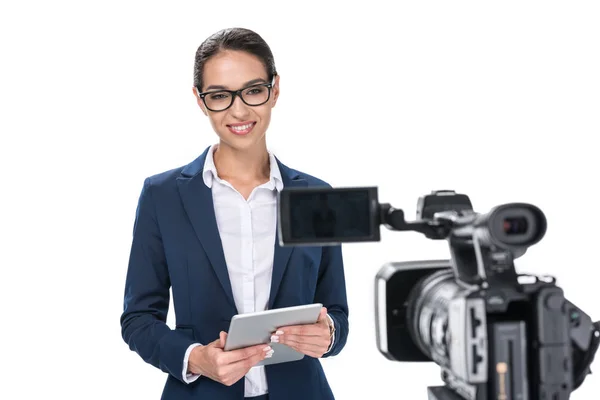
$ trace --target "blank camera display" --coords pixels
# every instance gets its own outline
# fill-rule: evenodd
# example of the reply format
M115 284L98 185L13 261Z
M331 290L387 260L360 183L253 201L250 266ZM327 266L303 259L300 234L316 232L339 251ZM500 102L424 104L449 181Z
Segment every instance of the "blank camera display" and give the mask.
M369 193L363 190L359 191L344 191L324 193L296 193L290 196L291 235L293 239L328 238L358 238L371 236L371 225L369 203Z

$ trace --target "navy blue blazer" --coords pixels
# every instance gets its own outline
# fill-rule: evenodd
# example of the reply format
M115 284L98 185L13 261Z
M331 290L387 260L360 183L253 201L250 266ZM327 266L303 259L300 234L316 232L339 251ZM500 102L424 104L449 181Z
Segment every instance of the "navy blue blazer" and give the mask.
M203 183L202 172L208 148L197 159L185 166L149 177L144 182L137 208L124 294L124 309L120 320L123 339L143 360L168 374L161 399L169 400L204 399L227 400L244 399L244 378L231 386L226 386L203 376L187 385L182 378L184 355L188 346L196 342L207 344L217 339L221 330L227 332L231 318L237 313L215 216L211 190ZM326 307L336 326L335 345L324 357L336 356L345 346L348 333L348 309L341 246L323 247L280 247L277 240L274 246L274 260L271 289L268 305L269 309L320 302ZM302 360L265 366L270 400L316 400L335 399L319 360L306 355ZM326 182L286 166L277 160L285 187L329 186ZM174 330L165 324L170 300L169 288L172 288L176 325Z

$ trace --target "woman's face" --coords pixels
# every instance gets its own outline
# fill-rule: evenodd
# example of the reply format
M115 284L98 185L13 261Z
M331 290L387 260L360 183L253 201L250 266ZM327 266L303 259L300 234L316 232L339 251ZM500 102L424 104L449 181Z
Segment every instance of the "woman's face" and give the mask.
M269 100L264 104L257 106L250 106L246 104L237 95L231 106L223 111L211 111L197 95L195 90L196 99L204 114L208 116L212 126L222 143L238 150L249 149L264 142L265 134L269 125L271 116L271 109L275 106L279 93L279 76L276 76ZM270 83L266 69L260 59L249 53L242 51L225 50L212 57L205 63L203 71L203 83L202 92L217 92L222 89L231 90L238 90L248 88L242 92L248 102L260 102L255 100L267 93L268 88L264 86L250 86L262 83ZM222 93L208 94L205 98L210 108L216 109L219 104L228 104L231 94Z

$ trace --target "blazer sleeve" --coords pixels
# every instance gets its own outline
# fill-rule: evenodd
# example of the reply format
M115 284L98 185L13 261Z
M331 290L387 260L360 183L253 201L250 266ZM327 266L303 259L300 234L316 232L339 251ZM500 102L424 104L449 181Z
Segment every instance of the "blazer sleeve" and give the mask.
M315 296L315 302L321 303L327 308L327 312L332 319L336 330L334 343L330 350L322 356L323 358L333 356L339 354L346 344L349 328L348 317L349 313L347 301L345 278L341 245L327 246L322 247L322 255L318 279Z
M194 341L168 326L166 322L170 299L170 279L160 231L158 224L150 179L146 178L137 206L129 261L125 284L124 307L120 320L122 337L132 351L134 351L146 362L182 381L182 365L187 349Z

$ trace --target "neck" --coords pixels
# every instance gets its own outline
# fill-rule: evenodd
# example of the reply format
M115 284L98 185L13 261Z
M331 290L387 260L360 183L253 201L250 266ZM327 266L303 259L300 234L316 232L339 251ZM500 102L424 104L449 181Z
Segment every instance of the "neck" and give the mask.
M268 180L270 176L270 172L269 155L266 147L266 143L241 151L233 148L222 142L220 142L214 153L214 163L220 177L225 180L230 179L247 182Z

